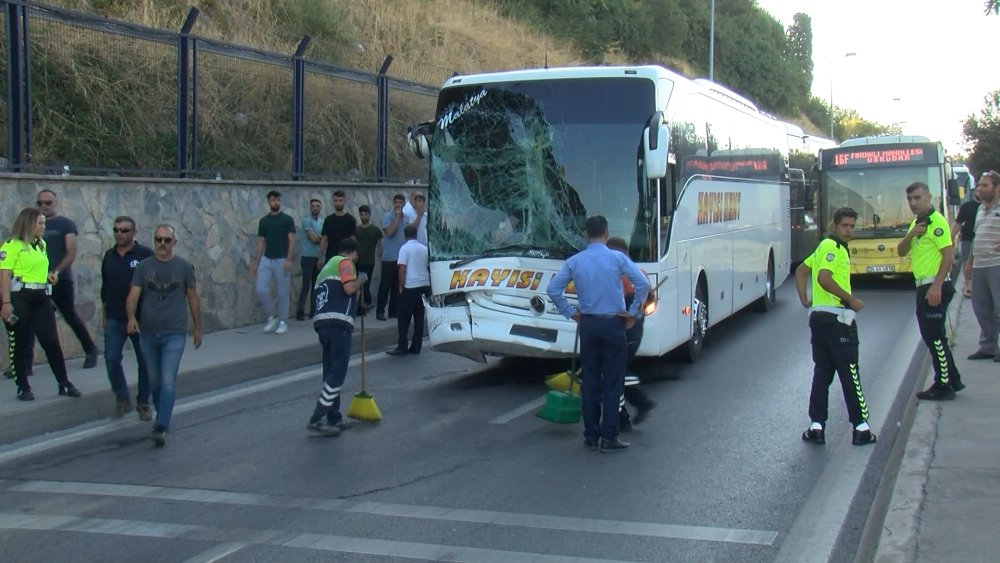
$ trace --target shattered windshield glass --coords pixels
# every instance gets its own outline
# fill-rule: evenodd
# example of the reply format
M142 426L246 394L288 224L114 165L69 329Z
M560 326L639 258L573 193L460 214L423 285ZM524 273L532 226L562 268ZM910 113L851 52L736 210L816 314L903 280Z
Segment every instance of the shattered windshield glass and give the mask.
M429 191L429 241L432 260L468 259L483 256L527 256L562 259L585 247L584 224L588 215L603 215L608 219L611 236L629 237L649 204L642 201L637 158L643 129L654 108L653 82L634 78L553 80L462 86L442 90L433 139Z
M853 237L857 239L905 235L914 216L907 205L905 187L920 180L928 185L937 209L941 209L941 198L942 188L939 167L909 167L870 169L844 169L826 173L823 196L826 200L826 217L832 217L834 212L841 207L851 207L859 213Z

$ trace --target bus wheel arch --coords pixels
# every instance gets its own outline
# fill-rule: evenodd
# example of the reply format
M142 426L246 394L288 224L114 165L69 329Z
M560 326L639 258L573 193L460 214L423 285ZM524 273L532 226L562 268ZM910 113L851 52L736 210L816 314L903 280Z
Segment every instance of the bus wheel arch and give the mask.
M753 303L754 310L758 312L767 312L773 309L776 301L775 271L773 248L769 253L767 261L767 266L765 284L765 294Z
M701 353L708 333L709 324L708 286L706 274L702 271L698 277L693 296L691 313L692 331L690 339L682 346L681 355L686 362L693 363Z

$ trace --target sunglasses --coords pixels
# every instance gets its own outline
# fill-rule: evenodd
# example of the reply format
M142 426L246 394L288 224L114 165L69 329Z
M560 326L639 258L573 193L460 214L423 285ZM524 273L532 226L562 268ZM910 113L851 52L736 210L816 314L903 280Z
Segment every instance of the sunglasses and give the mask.
M171 237L154 237L155 243L169 244L173 242L175 240Z
M113 232L116 233L127 233L131 232L132 228L113 228Z
M37 200L36 203L39 206L47 206L54 205L55 201L53 200Z

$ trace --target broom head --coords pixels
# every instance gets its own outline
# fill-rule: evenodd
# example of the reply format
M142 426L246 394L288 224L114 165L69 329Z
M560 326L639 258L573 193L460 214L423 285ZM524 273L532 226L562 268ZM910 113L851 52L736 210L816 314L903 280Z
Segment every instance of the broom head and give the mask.
M347 410L346 415L351 418L362 421L371 422L377 422L382 420L382 416L374 400L374 397L366 392L362 391L355 394L349 407Z
M548 376L545 381L546 386L551 390L556 391L569 391L576 394L580 394L580 385L579 378L575 377L568 371L564 371Z

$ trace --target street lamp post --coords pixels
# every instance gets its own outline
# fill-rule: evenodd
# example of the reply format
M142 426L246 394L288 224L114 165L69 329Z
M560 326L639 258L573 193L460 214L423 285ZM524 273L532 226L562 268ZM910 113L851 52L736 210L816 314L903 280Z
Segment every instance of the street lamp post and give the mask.
M831 66L830 70L831 74L830 79L830 136L831 140L835 140L834 135L834 123L835 119L833 91L834 73L834 61L831 59ZM857 53L853 52L847 52L842 56L845 58L857 56Z
M715 20L715 0L711 0L710 5L710 19L709 52L709 80L714 82L714 42Z

